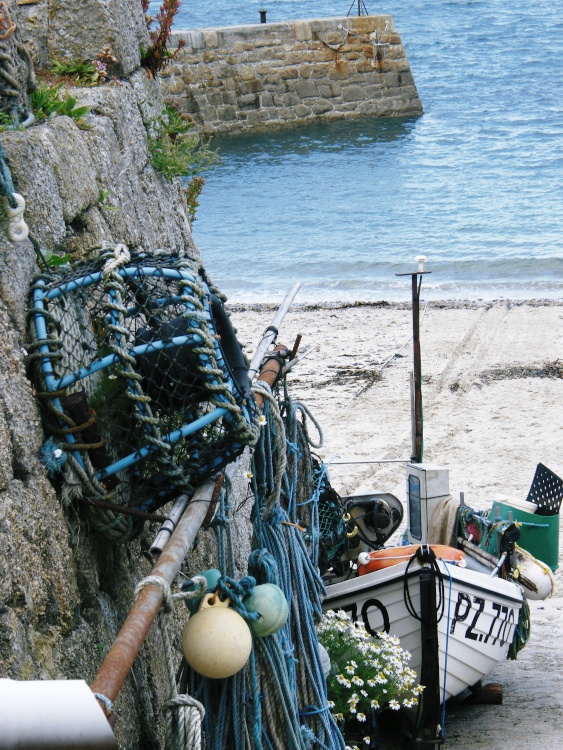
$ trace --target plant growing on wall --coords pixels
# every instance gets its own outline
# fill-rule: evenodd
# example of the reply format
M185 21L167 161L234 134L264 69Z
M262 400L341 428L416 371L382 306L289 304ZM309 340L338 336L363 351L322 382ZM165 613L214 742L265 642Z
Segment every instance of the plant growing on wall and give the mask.
M178 176L185 177L192 176L208 168L217 161L218 155L200 137L194 130L194 123L188 116L182 113L172 103L167 103L161 116L152 123L148 137L148 144L152 166L168 180ZM192 200L193 210L203 183L201 183L198 190L196 185L186 200ZM150 133L156 131L156 136Z
M170 37L174 19L180 7L180 0L164 0L155 19L148 14L149 0L141 0L143 10L147 27L149 31L150 45L147 49L141 49L141 63L153 77L186 45L182 39L174 51L169 50L167 45ZM156 19L157 28L151 28Z
M196 212L199 205L198 199L205 183L205 179L195 174L185 187L184 190L185 197L188 209L188 213L189 217L192 222L196 220Z
M54 61L51 70L55 75L72 79L73 84L90 87L99 85L105 83L111 75L111 69L117 61L109 46L106 45L95 60L90 60Z
M38 121L45 120L56 115L65 115L71 117L80 128L85 129L89 128L82 118L91 110L90 106L76 106L77 102L76 98L70 95L61 93L62 82L53 86L46 84L40 83L30 96L30 101L33 113Z

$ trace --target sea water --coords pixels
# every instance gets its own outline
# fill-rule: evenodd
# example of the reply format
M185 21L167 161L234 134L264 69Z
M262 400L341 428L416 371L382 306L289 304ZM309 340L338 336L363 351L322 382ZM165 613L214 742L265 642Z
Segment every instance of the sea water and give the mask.
M376 3L364 0L370 14L391 13L404 44L424 110L423 117L411 119L376 119L311 126L283 133L217 139L214 144L221 154L221 163L208 172L193 230L207 270L217 285L234 301L277 299L295 280L303 283L299 301L408 300L411 281L394 274L415 269L414 256L427 255L423 290L426 298L557 298L563 294L563 19L560 5L549 0L436 0ZM175 28L257 23L260 9L266 8L268 21L340 16L357 13L357 2L285 0L253 1L201 0L182 4Z

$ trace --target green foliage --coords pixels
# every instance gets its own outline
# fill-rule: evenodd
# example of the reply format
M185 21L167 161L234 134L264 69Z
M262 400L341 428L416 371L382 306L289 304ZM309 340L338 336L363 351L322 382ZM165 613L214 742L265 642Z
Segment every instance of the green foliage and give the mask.
M187 115L181 112L175 104L171 102L165 102L163 113L159 119L160 127L174 140L179 136L189 132L193 129L194 121Z
M111 205L108 201L113 193L112 189L106 190L101 189L99 195L98 201L98 205L102 208L106 210L113 211L119 211L119 207Z
M65 115L70 117L75 121L77 125L83 129L87 129L88 127L82 118L91 110L90 106L76 107L77 99L69 94L65 95L61 93L62 82L53 86L46 84L39 84L35 91L31 93L30 100L32 109L35 116L38 120L43 120L58 115Z
M54 267L66 265L71 259L71 255L67 254L62 256L55 254L50 250L42 250L42 257L48 267Z
M6 111L0 111L0 132L7 130L20 129L24 129L20 126L16 126L16 121L13 115Z
M194 131L194 123L190 118L179 112L172 104L167 104L161 116L152 123L156 136L148 135L148 145L153 167L169 181L178 176L191 176L208 168L217 161L218 155ZM198 190L194 188L194 200L199 195L203 182Z
M62 82L54 86L50 86L46 84L39 84L34 92L32 92L30 98L32 109L35 116L38 120L43 120L58 112L61 102L58 96L59 91L62 86Z
M148 15L149 0L141 0L142 8L145 14L145 22L149 30L150 46L146 49L141 49L141 63L153 77L186 45L182 39L175 50L171 51L167 46L170 36L174 19L181 4L180 0L164 0L156 17L157 26L153 31L151 28L155 19Z
M75 85L85 86L90 87L99 85L106 82L115 68L118 59L114 56L110 47L107 44L99 53L96 60L75 60L68 62L55 61L52 66L51 70L55 75L71 79Z
M55 61L52 66L52 72L60 76L66 76L70 77L77 83L87 86L95 86L101 83L105 79L101 76L101 72L94 62L82 60L76 60L69 62L63 62Z
M60 115L65 115L72 118L79 125L83 128L87 127L82 119L90 110L92 108L89 106L76 107L77 101L75 97L69 95L62 100L62 104L57 113Z
M318 639L330 655L331 667L327 682L328 697L333 715L337 721L346 722L353 720L362 723L366 722L373 708L378 709L389 708L397 710L403 706L409 707L417 704L419 695L423 688L415 683L416 673L406 665L412 656L400 648L399 639L386 633L377 633L377 638L372 638L361 623L353 622L345 612L328 610L324 615L318 629Z
M185 196L188 209L188 214L191 222L196 221L196 212L199 205L198 199L205 183L204 177L195 175L184 189Z

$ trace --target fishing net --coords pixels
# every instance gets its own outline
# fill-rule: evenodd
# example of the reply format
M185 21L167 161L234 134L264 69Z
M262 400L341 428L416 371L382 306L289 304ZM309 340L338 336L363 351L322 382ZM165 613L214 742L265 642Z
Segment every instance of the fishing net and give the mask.
M183 490L188 492L257 440L258 428L247 373L247 364L219 295L213 291L202 269L183 256L131 254L124 245L104 250L98 260L52 275L39 277L33 285L30 318L32 377L42 406L46 431L51 434L56 452L66 455L65 480L83 497L109 500L119 505L152 512ZM91 514L95 527L122 542L135 533L133 520L98 507Z
M314 478L317 487L318 495L319 539L319 568L322 575L332 567L336 567L339 574L343 573L342 555L349 547L348 529L345 521L346 509L344 501L331 485L325 466L321 465L317 459L313 458Z

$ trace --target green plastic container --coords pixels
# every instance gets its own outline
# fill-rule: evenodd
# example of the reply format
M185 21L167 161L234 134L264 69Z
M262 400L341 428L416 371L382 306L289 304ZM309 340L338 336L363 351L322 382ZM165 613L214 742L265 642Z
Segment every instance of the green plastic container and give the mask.
M557 570L559 557L559 515L543 516L530 513L505 503L494 503L491 518L496 517L498 507L502 520L509 520L508 512L512 512L513 521L522 523L521 529L521 537L517 544L550 567L552 571Z

